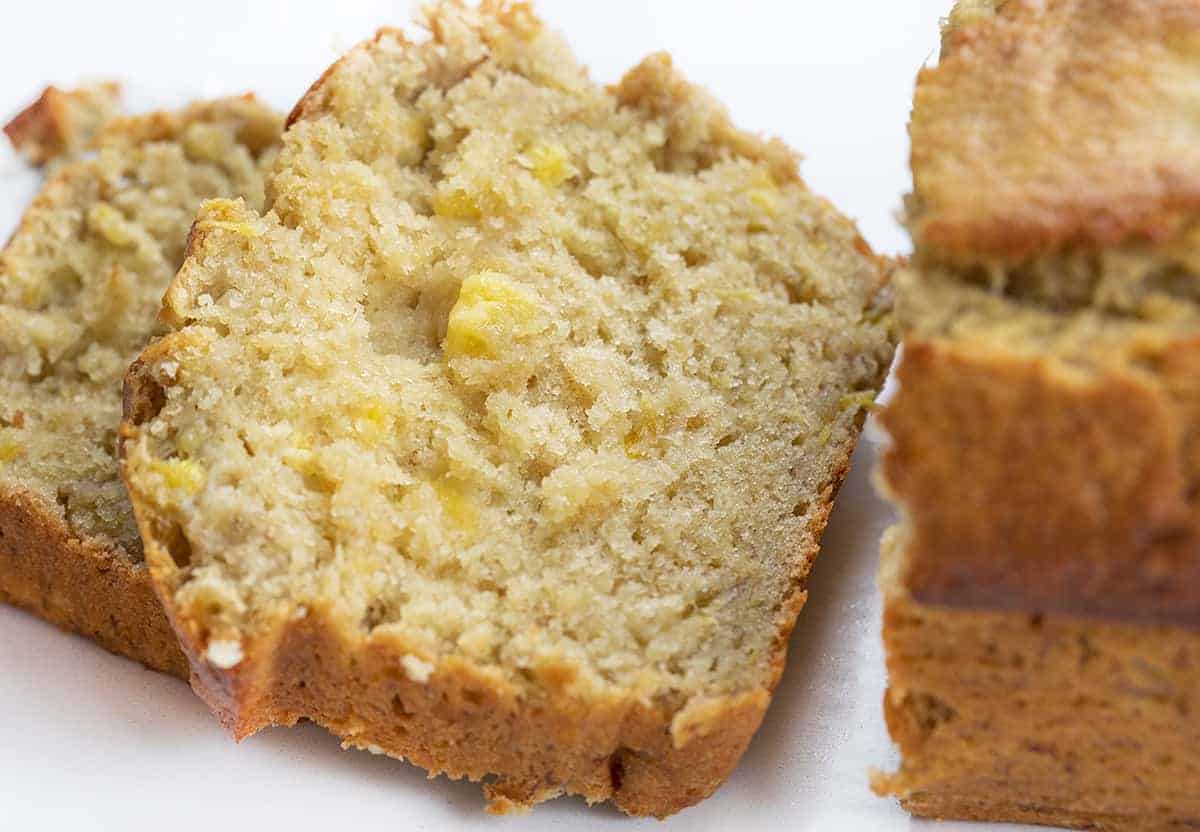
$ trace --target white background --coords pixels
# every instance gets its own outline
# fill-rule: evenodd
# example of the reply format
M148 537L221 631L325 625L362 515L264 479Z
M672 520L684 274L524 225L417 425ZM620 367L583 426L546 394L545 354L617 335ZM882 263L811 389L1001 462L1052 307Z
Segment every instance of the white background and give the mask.
M868 769L896 765L879 708L884 682L874 575L877 540L891 515L868 485L877 447L864 441L830 525L792 645L789 666L765 722L738 769L716 796L664 823L628 820L607 806L587 809L580 799L559 799L522 818L486 817L476 785L425 779L422 771L398 761L340 750L336 740L313 726L266 731L236 747L182 683L149 672L9 608L0 607L0 829L222 830L444 829L781 830L900 830L929 828L868 791ZM667 49L687 76L713 90L743 127L780 136L806 156L804 172L811 186L858 220L865 235L880 252L906 252L908 243L893 217L908 186L906 125L914 75L936 53L938 20L951 0L787 0L594 2L543 0L539 12L568 37L597 80L611 82L648 52ZM68 85L90 77L125 80L136 104L177 105L191 97L255 90L282 109L289 106L338 54L382 25L408 20L407 2L94 2L33 2L7 7L0 37L0 116L12 115L50 81ZM0 150L0 235L6 235L37 181ZM972 825L943 824L937 830L983 829Z

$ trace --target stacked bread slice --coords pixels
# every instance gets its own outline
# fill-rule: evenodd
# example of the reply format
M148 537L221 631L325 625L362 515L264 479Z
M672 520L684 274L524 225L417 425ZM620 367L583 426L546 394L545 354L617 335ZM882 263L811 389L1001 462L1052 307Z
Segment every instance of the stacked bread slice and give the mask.
M4 128L5 135L25 160L37 167L61 159L69 159L88 151L95 135L120 113L121 86L112 82L101 82L70 90L63 90L54 86L47 87L38 99L13 118Z
M813 557L864 415L891 358L883 289L888 271L848 221L802 183L791 151L735 129L722 107L680 77L665 56L650 57L609 90L592 82L560 39L522 5L441 3L426 11L427 40L387 29L331 67L293 111L264 212L239 200L208 202L195 224L186 261L163 301L168 333L144 351L127 378L124 467L154 581L195 672L195 687L237 735L307 717L336 731L347 744L407 758L435 773L488 779L492 809L522 808L565 792L606 800L633 814L666 815L705 797L729 774L759 724L779 677Z
M876 783L918 815L1062 824L1105 829L1174 829L1200 824L1200 369L1200 145L1194 141L1200 102L1200 3L1063 0L961 4L949 21L940 64L920 75L912 123L914 191L907 213L917 252L899 285L898 311L906 342L897 396L882 418L893 439L881 477L905 516L884 542L882 574L889 681L886 717L904 756L899 772Z
M198 103L178 112L119 118L112 85L67 92L51 89L6 128L11 140L31 161L55 163L43 187L0 256L0 597L156 669L186 676L187 665L151 587L129 501L119 476L117 450L122 378L127 367L152 334L163 291L182 261L188 230L200 204L207 198L239 196L256 205L263 202L263 170L274 153L282 119L250 97Z

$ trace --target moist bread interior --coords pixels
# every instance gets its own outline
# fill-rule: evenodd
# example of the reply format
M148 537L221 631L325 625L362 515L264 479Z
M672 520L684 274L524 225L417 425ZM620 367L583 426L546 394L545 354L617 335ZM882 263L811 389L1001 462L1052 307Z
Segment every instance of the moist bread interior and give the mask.
M165 299L164 316L175 330L145 354L138 374L160 388L127 446L128 478L155 536L171 549L173 603L203 629L210 663L235 666L258 631L318 608L347 632L400 635L410 678L426 677L439 657L456 653L519 682L547 666L565 667L582 691L617 685L640 697L716 695L765 685L795 613L826 510L859 424L890 358L889 323L879 296L882 268L851 224L806 188L786 147L736 131L719 105L680 78L665 56L650 57L610 90L591 82L560 40L518 5L496 15L446 5L428 21L435 37L415 44L392 30L342 60L298 107L272 181L267 214L235 201L211 201L196 220L191 255Z

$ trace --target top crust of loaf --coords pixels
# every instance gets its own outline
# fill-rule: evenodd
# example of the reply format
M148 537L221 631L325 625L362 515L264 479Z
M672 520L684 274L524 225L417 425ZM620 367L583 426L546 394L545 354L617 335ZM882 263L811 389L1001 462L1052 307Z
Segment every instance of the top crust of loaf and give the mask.
M1199 399L1194 382L1200 331L1200 226L1195 221L1200 152L1186 134L1195 132L1200 72L1200 2L1122 0L962 0L947 20L941 64L919 76L912 128L915 191L908 208L917 255L897 281L898 319L907 344L898 375L901 390L881 418L894 441L882 463L883 483L906 511L897 533L902 569L892 575L923 603L1032 611L1196 626L1200 619Z
M431 38L413 43L389 29L340 60L297 106L269 187L271 210L264 215L231 201L210 202L196 220L188 258L164 300L163 319L173 330L146 351L128 375L124 469L154 577L210 701L238 733L304 716L330 726L356 745L372 745L456 776L501 775L491 790L495 806L526 805L564 791L617 800L629 812L666 814L709 794L735 763L770 698L819 536L862 418L892 353L886 313L878 298L887 271L846 219L805 188L786 147L738 132L715 101L680 79L665 56L650 57L611 90L600 89L524 5L440 3L425 14ZM450 722L413 704L440 690L468 712ZM339 689L365 683L361 702L342 703ZM479 722L491 739L455 740ZM500 720L491 697L515 704ZM590 710L588 726L558 728ZM403 732L388 701L402 700Z
M910 223L919 249L934 259L961 266L990 260L1013 261L1075 248L1092 249L1142 240L1162 245L1197 236L1200 189L1200 1L1191 0L974 0L959 4L946 29L941 62L920 73L911 126L915 194L910 204Z

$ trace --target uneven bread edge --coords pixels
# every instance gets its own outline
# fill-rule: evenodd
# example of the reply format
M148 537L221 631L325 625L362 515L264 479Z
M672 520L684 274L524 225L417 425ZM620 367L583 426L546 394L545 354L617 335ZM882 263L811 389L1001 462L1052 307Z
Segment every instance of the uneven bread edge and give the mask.
M589 803L609 800L629 815L665 817L707 798L732 772L759 727L785 665L788 640L806 596L807 569L820 545L796 554L797 569L778 618L774 653L764 685L735 694L668 704L639 701L629 695L582 696L572 691L573 666L541 668L533 686L517 687L498 672L456 656L428 662L391 634L348 633L325 611L310 607L302 615L263 626L253 642L239 644L240 661L230 668L217 667L206 655L208 635L173 605L180 571L169 550L169 521L156 515L150 502L141 498L125 472L153 583L192 668L192 687L238 740L270 725L290 725L304 718L315 722L342 738L344 745L409 760L434 774L489 781L485 787L489 812L518 812L562 794L581 794ZM146 368L169 354L170 337L149 346L126 376L122 448L138 439L138 424L158 411L164 397ZM811 528L818 542L846 473L863 418L860 412L842 448ZM428 673L411 672L414 657Z
M121 92L120 85L112 81L74 90L62 90L53 86L47 87L39 98L15 116L2 129L14 148L33 165L44 165L87 143L109 118L116 115ZM90 104L96 111L89 120L85 114L76 113L75 109L86 109Z
M573 689L574 667L543 668L531 684L518 684L456 655L431 662L380 628L370 634L350 631L328 612L310 606L301 617L262 623L253 642L243 641L231 655L241 659L229 667L218 667L206 657L208 635L173 605L180 572L170 553L172 523L141 497L124 468L154 585L193 667L192 686L237 738L271 725L289 725L304 717L325 726L352 746L407 759L435 774L490 780L485 789L492 812L521 811L562 793L580 794L590 802L610 800L628 814L664 817L708 797L733 770L760 724L785 664L787 641L806 597L805 581L836 492L846 474L862 418L861 412L839 450L811 527L814 545L794 554L795 570L777 618L775 648L761 685L731 695L666 703L638 701L625 693L585 696ZM161 407L162 391L147 368L170 354L172 335L149 346L127 375L121 447L138 440L138 426ZM333 67L307 91L288 118L288 125L318 113L323 86ZM196 227L189 241L189 252L201 246L205 231ZM881 290L893 263L878 258Z
M895 773L874 772L871 787L881 797L896 797L905 810L921 818L1024 823L1128 832L1187 829L1200 822L1200 803L1178 786L1200 763L1194 713L1196 668L1185 657L1200 645L1200 635L1180 628L1084 619L1072 616L945 608L919 603L887 574L902 553L899 547L885 545L881 581L885 597L884 632L889 678L882 705L890 734L902 752L902 763ZM1073 717L1083 707L1109 714L1096 728L1075 732ZM1157 775L1176 785L1156 785L1148 777L1165 765L1176 768ZM1097 748L1122 749L1120 754L1099 752ZM1112 788L1097 789L1097 780Z
M153 669L184 679L188 678L188 664L152 587L146 566L132 563L118 553L78 537L35 493L17 490L0 491L0 600L38 616L65 630L90 638L108 651L131 659Z

